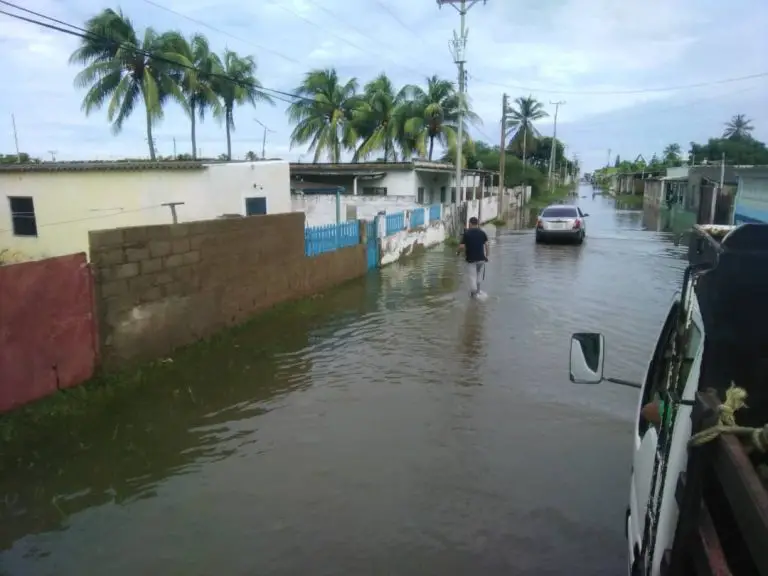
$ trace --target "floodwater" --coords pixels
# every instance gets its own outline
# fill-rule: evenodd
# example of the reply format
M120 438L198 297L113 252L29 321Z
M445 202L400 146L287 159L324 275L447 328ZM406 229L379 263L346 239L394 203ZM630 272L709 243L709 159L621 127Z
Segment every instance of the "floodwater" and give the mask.
M682 272L684 255L668 234L643 230L641 212L617 210L611 198L591 198L591 188L582 188L580 204L590 215L585 245L536 246L531 231L489 230L492 246L485 285L488 301L471 302L462 283L463 267L450 248L438 248L263 320L186 351L146 373L142 387L121 392L108 408L74 419L66 431L22 462L5 463L0 481L0 573L29 575L249 575L426 574L611 575L626 573L624 517L629 487L631 432L637 393L621 386L575 386L567 380L569 337L573 331L603 331L607 342L607 375L639 380Z

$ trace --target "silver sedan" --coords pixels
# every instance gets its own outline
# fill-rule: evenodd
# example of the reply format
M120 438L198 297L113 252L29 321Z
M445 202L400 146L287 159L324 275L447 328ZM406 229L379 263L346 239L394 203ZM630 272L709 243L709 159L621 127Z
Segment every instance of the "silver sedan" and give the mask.
M588 214L582 212L578 206L568 205L550 205L542 211L538 219L536 229L536 242L540 243L552 240L569 240L581 245L586 234L586 218Z

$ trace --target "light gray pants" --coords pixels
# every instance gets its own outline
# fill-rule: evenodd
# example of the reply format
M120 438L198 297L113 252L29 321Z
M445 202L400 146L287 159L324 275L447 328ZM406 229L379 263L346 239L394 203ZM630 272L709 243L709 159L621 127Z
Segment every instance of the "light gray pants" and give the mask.
M481 282L484 276L485 262L474 262L466 264L467 275L469 280L469 285L471 294L477 294L480 290Z

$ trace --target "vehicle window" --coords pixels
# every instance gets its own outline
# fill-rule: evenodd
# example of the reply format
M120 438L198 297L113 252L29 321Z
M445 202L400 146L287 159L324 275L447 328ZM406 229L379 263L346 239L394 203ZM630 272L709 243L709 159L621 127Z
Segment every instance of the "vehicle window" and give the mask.
M675 336L675 327L679 306L676 302L670 310L661 333L654 352L642 393L642 406L658 398L659 393L664 385L668 371L671 358L672 341ZM642 437L650 425L641 415L638 424L638 432Z
M650 381L644 395L643 404L652 401L658 401L662 399L662 392L673 383L667 381L671 374L672 351L674 346L673 341L676 336L676 332L673 328L667 335L663 349L655 368L650 376ZM692 365L702 341L702 332L695 323L691 323L684 344L684 353L681 363L678 384L678 393L682 393L687 381ZM642 436L649 425L642 417L638 427Z
M578 214L575 208L562 207L556 208L546 208L542 213L542 217L569 218L576 217Z
M687 381L690 370L697 353L702 340L702 334L696 323L691 323L687 338L685 352L681 365L681 372L679 381L680 389L679 391L681 394Z

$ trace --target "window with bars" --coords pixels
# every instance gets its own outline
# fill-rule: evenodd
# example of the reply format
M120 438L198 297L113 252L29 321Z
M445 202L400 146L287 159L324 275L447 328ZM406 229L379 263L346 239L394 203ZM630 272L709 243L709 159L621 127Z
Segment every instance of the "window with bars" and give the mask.
M15 236L34 237L38 235L33 197L8 197L11 215L13 233Z
M425 188L423 187L418 187L417 194L417 203L422 204L424 203L424 198Z

